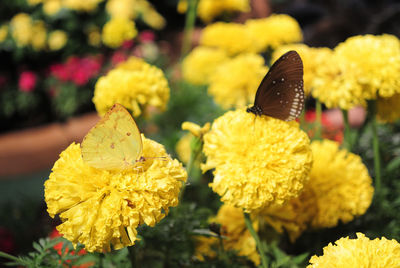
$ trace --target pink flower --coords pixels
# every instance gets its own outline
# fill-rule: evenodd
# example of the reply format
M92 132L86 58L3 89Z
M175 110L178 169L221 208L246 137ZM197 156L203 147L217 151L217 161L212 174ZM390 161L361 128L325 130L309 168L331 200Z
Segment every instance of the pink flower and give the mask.
M115 51L117 52L114 52L111 58L111 62L114 67L116 65L127 60L127 55L124 53L120 51Z
M25 71L21 73L19 80L19 87L21 91L26 92L30 92L34 90L36 84L37 78L36 74L33 72L29 71Z
M127 40L122 44L122 48L126 50L127 50L133 47L134 43L134 41L132 40Z
M149 30L144 30L146 31L142 31L139 36L139 40L144 43L151 42L153 42L155 40L155 36L154 32Z
M68 74L66 67L65 69L65 65L57 63L50 66L50 71L51 75L55 76L55 77L61 81L65 81L64 82L69 80L69 72Z

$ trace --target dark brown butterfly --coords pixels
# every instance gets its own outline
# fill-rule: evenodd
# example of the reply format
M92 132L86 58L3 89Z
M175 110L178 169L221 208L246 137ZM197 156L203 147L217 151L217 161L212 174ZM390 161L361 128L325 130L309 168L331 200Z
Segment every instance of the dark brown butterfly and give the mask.
M273 64L261 83L257 91L253 107L248 108L246 112L251 112L257 115L266 115L286 121L290 121L299 117L304 107L303 73L303 64L299 54L295 51L289 51L283 55Z

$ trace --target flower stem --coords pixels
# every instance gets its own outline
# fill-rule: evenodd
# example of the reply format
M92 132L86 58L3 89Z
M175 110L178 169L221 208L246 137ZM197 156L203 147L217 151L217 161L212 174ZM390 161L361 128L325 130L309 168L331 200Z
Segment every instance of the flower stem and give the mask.
M197 9L198 0L188 0L188 7L187 9L185 22L184 33L182 48L181 55L182 58L189 52L191 45L193 31L196 19L196 15Z
M245 219L245 223L247 228L254 239L256 243L256 245L262 261L262 267L264 268L268 268L268 261L266 256L265 255L265 251L263 248L262 242L261 241L257 233L254 229L249 215L248 213L244 213Z
M192 140L190 148L191 148L191 151L189 160L186 166L186 168L187 174L189 179L192 178L192 172L195 162L202 150L203 143L202 142L199 138L195 137ZM183 184L182 188L179 195L179 200L181 200L182 199L186 184Z
M372 101L368 103L368 104L371 114L372 131L373 137L373 142L374 162L375 180L375 184L376 192L379 193L381 188L381 161L380 157L379 140L377 130L378 126L376 118L376 103Z
M350 131L351 131L348 119L348 111L343 109L340 111L342 111L344 126L344 145L346 149L350 152L351 152L352 146L351 139L351 135Z
M316 129L314 137L318 140L321 139L322 135L322 106L321 102L317 99L316 100Z

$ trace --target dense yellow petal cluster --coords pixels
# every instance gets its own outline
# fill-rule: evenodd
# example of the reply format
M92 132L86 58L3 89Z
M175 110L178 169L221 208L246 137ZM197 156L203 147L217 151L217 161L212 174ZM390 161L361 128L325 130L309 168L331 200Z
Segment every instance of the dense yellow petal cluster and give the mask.
M210 22L216 17L226 12L228 13L233 12L246 12L250 11L250 5L249 0L217 0L219 1L211 0L201 0L198 4L198 16L206 23Z
M147 63L140 58L132 57L120 65L98 80L95 86L94 96L93 101L99 114L104 115L115 103L119 103L132 111L135 117L140 115L146 106L151 106L162 110L166 108L166 105L169 99L170 90L166 79L162 71L158 68Z
M300 196L293 199L281 206L270 207L263 210L260 214L273 228L279 232L287 231L293 242L306 228L328 228L336 226L339 222L346 223L365 213L372 201L374 190L372 186L372 180L368 173L367 167L363 163L359 156L339 148L339 143L329 140L313 141L311 145L313 156L313 161L309 180Z
M243 208L247 212L254 212L269 206L282 204L296 196L301 192L304 184L308 179L312 161L312 155L308 137L299 127L297 122L287 122L265 116L257 116L244 110L229 111L215 120L210 131L204 135L204 145L203 150L208 159L202 167L203 171L214 169L214 180L210 185L214 191L220 195L223 202L236 207Z
M400 71L400 41L394 36L390 35L372 36L374 35L352 36L336 47L331 59L327 59L326 64L320 66L316 73L317 77L314 85L313 96L323 102L329 107L338 107L347 110L357 105L366 105L366 100L381 97L389 97L400 92L400 83L398 79L398 74Z
M226 237L223 241L224 250L232 250L237 251L239 256L246 256L256 265L260 265L260 257L256 248L256 243L254 239L251 235L246 226L243 211L244 210L225 204L220 207L220 208L215 218L210 220L221 225L221 235ZM218 247L218 239L213 237L209 238L200 237L197 241L195 256L203 261L205 256L211 257L215 256L215 252L211 249ZM257 224L253 223L255 229L257 230L258 228Z
M282 233L286 231L291 242L293 242L309 227L311 219L318 213L318 209L315 203L316 198L314 192L306 184L300 195L290 200L283 205L277 205L268 207L260 212L256 213L253 217L259 218L260 222L264 222L274 228L277 232Z
M113 18L123 18L131 20L135 20L140 16L143 21L151 27L156 29L160 29L164 27L166 22L164 18L160 15L148 1L144 0L108 0L106 4L106 10L109 15Z
M187 81L193 84L200 85L209 83L210 76L221 63L228 59L227 53L222 49L198 46L189 53L182 62L182 66L183 78Z
M143 156L148 158L144 161L137 162L133 169L120 171L116 170L102 170L91 167L82 160L80 145L73 143L63 152L55 163L49 178L45 183L45 198L50 216L54 217L58 213L62 222L57 228L60 233L74 244L81 243L85 245L85 249L90 252L101 252L133 245L137 239L137 227L143 224L153 226L167 215L170 207L178 205L178 197L182 184L187 178L186 172L178 161L170 158L163 146L143 136ZM162 159L150 157L164 157Z
M135 23L129 19L117 17L118 18L113 18L104 25L102 33L102 39L104 44L112 48L116 48L122 45L124 41L131 40L137 35L137 31L135 27Z
M21 13L17 14L11 19L10 24L11 35L15 42L16 42L17 46L26 46L32 44L32 39L35 37L32 35L33 27L33 22L31 18L28 14L24 13Z
M385 122L391 123L395 121L400 118L400 93L392 96L388 98L378 98L377 101L377 115L379 120Z
M253 37L247 29L243 24L233 23L217 22L209 25L203 29L200 41L200 45L220 48L226 51L228 54L233 55L240 53L247 52L256 52L253 42L254 42Z
M245 53L225 61L218 66L210 78L210 84L208 88L208 93L214 97L215 102L225 108L238 107L243 107L254 101L255 94L260 83L269 69L264 65L264 61L263 57L257 54Z
M48 43L50 50L58 50L64 47L67 41L67 35L64 31L58 30L51 32L49 35Z
M362 162L361 157L340 148L338 143L330 140L314 141L311 145L314 161L310 174L309 184L305 187L310 187L314 193L316 198L315 203L318 208L318 214L313 218L311 223L312 227L317 228L332 227L337 225L339 221L346 223L354 219L355 216L363 215L371 204L374 191L372 184L372 180L368 173L368 169Z
M247 20L245 24L247 29L253 37L253 41L257 51L264 51L268 48L276 49L279 46L284 44L301 42L303 39L302 31L298 22L292 17L288 15L284 14L273 14L268 17L261 19L255 19Z
M280 46L273 51L271 62L275 62L279 57L290 50L294 50L298 52L301 57L303 62L304 72L304 91L306 95L310 95L312 90L317 71L322 65L327 64L329 57L333 52L331 49L324 47L318 48L308 47L307 45L298 43L300 44L291 44Z
M357 233L357 239L349 239L349 237L342 238L336 241L334 245L330 243L328 246L324 247L322 256L311 256L310 263L306 268L339 268L343 267L354 268L369 267L380 268L399 267L400 261L400 245L395 239L389 240L384 237L371 240L362 233Z

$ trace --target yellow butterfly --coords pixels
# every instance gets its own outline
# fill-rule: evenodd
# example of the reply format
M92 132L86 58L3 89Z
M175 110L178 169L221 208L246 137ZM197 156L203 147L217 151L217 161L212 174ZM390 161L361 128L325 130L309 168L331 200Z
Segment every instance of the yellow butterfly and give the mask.
M81 146L82 157L85 162L91 166L96 168L109 170L116 169L120 169L121 170L131 168L136 162L141 160L141 158L143 147L141 136L137 126L133 118L126 108L120 104L115 104L105 115L87 134L82 141Z

